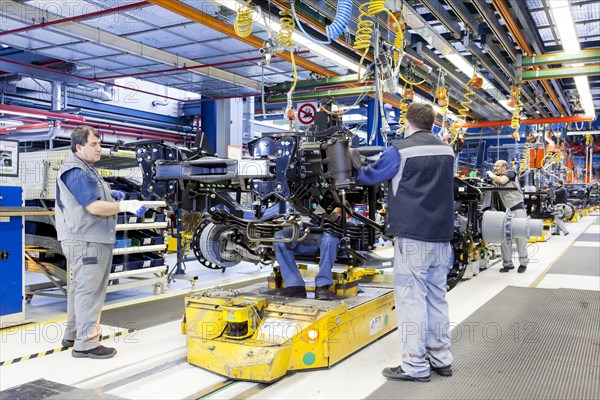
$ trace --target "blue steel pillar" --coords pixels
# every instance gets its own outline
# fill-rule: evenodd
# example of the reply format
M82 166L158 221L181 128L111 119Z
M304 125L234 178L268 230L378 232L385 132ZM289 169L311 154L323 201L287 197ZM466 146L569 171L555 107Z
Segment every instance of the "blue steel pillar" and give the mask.
M386 146L385 140L382 139L380 131L381 129L381 115L379 115L378 105L374 99L369 99L367 105L368 103L367 112L367 131L368 135L367 140L367 145L380 146ZM369 143L370 138L374 135L376 135L372 143ZM374 117L377 116L377 118Z
M217 148L217 100L209 100L201 103L201 128L205 135L205 139L209 141L211 147L215 152Z

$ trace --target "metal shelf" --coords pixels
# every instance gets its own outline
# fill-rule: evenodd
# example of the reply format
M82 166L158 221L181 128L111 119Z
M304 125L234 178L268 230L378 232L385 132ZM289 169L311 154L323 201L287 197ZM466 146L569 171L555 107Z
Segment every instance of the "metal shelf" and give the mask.
M168 225L166 221L164 222L139 223L125 224L116 224L116 231L138 230L147 229L166 229Z
M158 245L136 246L123 248L119 248L113 249L113 255L118 255L138 253L162 251L166 250L167 246L166 244L162 244Z

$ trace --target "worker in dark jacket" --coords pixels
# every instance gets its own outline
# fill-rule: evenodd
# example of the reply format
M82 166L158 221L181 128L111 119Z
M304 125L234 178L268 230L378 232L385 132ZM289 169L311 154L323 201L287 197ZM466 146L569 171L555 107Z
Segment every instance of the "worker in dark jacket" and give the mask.
M560 209L562 209L567 203L568 196L568 192L564 185L563 181L559 180L557 183L557 188L555 191L555 205L557 208L554 213L554 223L555 229L552 235L560 235L561 230L566 237L569 233L566 227L565 221L560 217L562 213Z
M454 183L453 168L454 154L452 148L431 133L436 113L430 105L422 103L413 103L406 112L405 139L398 141L386 150L376 162L358 170L357 183L365 185L373 185L388 181L388 201L385 225L385 234L394 238L394 267L396 311L401 343L401 364L396 367L384 368L383 375L389 379L426 382L430 380L430 370L447 377L452 375L452 357L450 350L448 304L445 298L447 287L447 275L452 265L453 255L450 242L453 237L454 211Z

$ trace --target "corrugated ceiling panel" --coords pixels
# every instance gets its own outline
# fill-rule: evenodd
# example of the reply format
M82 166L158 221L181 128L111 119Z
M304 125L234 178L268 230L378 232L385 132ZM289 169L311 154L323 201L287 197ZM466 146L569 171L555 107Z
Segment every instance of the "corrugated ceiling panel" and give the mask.
M111 71L119 68L123 68L123 66L119 64L114 63L108 58L102 59L95 60L92 65L89 61L84 61L76 63L78 66L77 75L83 77L94 78L100 75L114 75Z
M209 46L193 43L195 44L191 44L179 47L169 49L169 52L178 55L178 56L195 60L201 59L205 59L218 56L222 56L224 53L222 49L216 49ZM212 62L210 59L208 62Z
M151 65L157 65L155 61L149 60L139 56L127 54L119 54L119 55L111 57L112 60L121 64L136 67ZM159 64L162 69L166 69L170 67L163 64Z
M31 1L26 1L26 4L32 7L37 8L46 12L63 16L64 17L71 17L83 14L86 14L99 11L104 8L83 0L71 1L40 0L39 0L35 0Z
M547 15L545 11L535 11L537 12L532 12L531 15L535 23L535 26L539 27L540 26L546 26L550 24Z
M196 42L203 42L212 40L217 38L224 37L224 34L221 33L209 28L195 22L185 24L174 27L169 28L169 31L175 34L189 39Z
M544 42L552 40L555 40L555 38L551 28L541 28L543 29L538 29L538 34L539 32L540 37Z
M45 29L33 29L22 33L22 35L26 35L32 38L54 45L64 45L69 43L73 43L80 42L81 39L74 38L70 36Z
M47 47L49 44L36 40L32 39L31 37L18 35L16 34L12 34L10 35L2 36L2 44L25 50L34 50L40 48Z
M104 46L93 43L87 42L81 42L76 44L68 45L68 49L69 49L77 53L81 53L81 56L76 56L72 59L78 60L76 59L87 58L85 54L91 55L97 57L103 57L115 55L121 53L121 52ZM67 48L64 45L63 48Z
M22 28L28 25L28 24L13 20L4 15L2 15L2 20L1 18L2 23L0 27L0 31L5 31Z
M596 1L597 2L588 4L584 7L573 5L571 7L573 18L575 22L589 22L600 19L600 2ZM598 27L598 22L592 24Z
M527 9L532 9L543 8L543 5L541 0L526 0L526 5Z
M144 21L148 23L159 27L163 27L181 24L189 22L189 19L186 18L157 6L151 6L124 12L129 16L140 21Z
M594 41L600 39L600 21L593 24L580 24L576 25L576 31L578 35L582 41Z
M155 30L153 31L133 34L127 36L127 38L154 48L162 48L187 44L189 43L189 40L173 34L165 30Z
M81 23L119 36L137 32L153 28L144 22L135 19L129 15L124 13L117 13L99 17L92 20L79 21ZM130 13L134 14L135 10Z
M211 42L211 47L220 49L223 53L227 53L231 54L245 52L256 49L254 47L244 43L236 39L227 37L222 39L217 39Z

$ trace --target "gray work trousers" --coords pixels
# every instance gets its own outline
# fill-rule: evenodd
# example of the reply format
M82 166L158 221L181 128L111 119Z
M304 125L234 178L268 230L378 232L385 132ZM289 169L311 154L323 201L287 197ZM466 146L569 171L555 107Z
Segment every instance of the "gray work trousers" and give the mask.
M100 336L99 324L101 312L105 299L109 274L113 256L113 245L70 240L60 242L72 274L72 279L68 286L67 309L67 324L64 338L68 340L75 340L74 350L81 351L89 350L99 346Z
M528 253L528 239L524 238L520 239L515 239L516 242L520 265L527 266L529 262ZM503 267L511 268L512 267L514 268L512 257L512 242L510 243L503 242L501 246L501 253L503 261ZM527 214L525 210L520 209L512 211L516 218L527 218Z
M448 304L445 297L447 290L447 275L453 264L453 251L449 242L434 243L399 237L394 238L394 260L395 300L398 329L401 341L401 367L411 377L424 377L430 375L430 362L435 367L443 367L451 365L453 359L449 349L451 345Z

